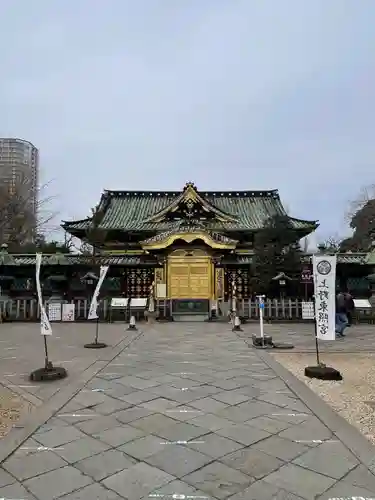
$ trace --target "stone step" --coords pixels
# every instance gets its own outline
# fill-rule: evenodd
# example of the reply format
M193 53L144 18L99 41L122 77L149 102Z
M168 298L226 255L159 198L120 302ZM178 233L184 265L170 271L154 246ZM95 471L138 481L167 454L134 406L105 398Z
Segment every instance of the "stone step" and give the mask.
M208 320L210 315L206 314L198 314L200 315L192 314L185 314L177 315L173 314L173 320L176 322L203 322Z

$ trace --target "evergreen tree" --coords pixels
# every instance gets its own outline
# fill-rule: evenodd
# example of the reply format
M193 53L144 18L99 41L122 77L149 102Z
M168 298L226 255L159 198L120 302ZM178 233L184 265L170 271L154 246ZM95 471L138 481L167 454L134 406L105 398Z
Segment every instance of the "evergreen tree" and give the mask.
M375 234L375 199L370 199L361 207L355 212L350 221L350 226L353 231L353 235L351 237L347 238L341 242L340 250L343 252L349 251L360 252L366 252L370 250Z
M283 273L293 280L300 280L302 268L301 258L303 253L299 243L300 236L292 224L288 216L279 215L269 219L262 230L256 233L254 240L254 253L252 275L252 286L254 291L258 294L268 294L270 289L274 288L272 279Z

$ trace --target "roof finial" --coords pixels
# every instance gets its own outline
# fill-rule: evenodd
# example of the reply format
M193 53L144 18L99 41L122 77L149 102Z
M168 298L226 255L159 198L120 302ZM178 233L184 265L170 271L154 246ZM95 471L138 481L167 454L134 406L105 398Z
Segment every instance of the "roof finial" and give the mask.
M185 190L189 188L197 189L196 188L196 187L193 181L187 181L184 187L184 191Z

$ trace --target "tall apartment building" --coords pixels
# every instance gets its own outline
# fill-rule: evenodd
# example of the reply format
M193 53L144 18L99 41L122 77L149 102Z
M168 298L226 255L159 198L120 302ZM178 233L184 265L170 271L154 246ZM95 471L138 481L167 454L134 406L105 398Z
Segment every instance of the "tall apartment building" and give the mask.
M26 239L28 241L32 240L35 235L38 203L38 175L39 171L38 150L33 144L27 141L15 138L0 138L0 188L6 188L9 194L16 194L18 198L22 200L21 204L24 210L33 215L29 220ZM4 240L4 230L1 236Z

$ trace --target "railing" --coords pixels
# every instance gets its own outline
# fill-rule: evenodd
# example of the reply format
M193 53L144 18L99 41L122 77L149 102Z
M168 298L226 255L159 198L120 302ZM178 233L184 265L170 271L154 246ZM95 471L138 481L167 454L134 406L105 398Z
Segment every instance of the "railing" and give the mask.
M296 322L309 321L302 317L302 304L305 302L300 299L265 299L263 314L265 322L277 322L292 321ZM32 298L0 300L0 318L4 321L40 321L40 311L37 300ZM100 321L105 322L118 321L129 322L131 314L135 316L137 321L145 319L144 310L128 308L118 309L110 308L111 298L100 300L98 311ZM256 300L237 300L237 311L242 320L259 320L259 306ZM87 321L90 303L87 298L76 298L69 302L75 305L75 322ZM172 316L172 299L156 299L156 311L159 319L171 320ZM354 323L375 323L375 308L365 310L357 309L354 316ZM230 303L219 299L216 303L216 319L221 320L227 320L230 309Z

